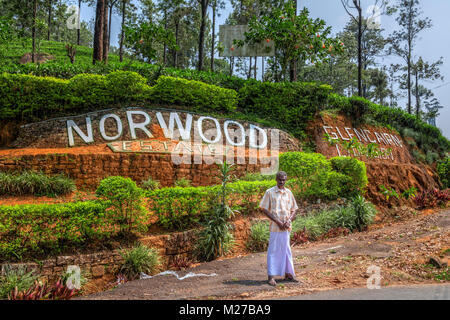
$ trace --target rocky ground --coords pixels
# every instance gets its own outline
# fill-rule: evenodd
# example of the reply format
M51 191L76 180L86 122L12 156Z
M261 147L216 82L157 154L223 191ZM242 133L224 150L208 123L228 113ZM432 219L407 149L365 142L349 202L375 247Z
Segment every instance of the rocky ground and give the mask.
M431 284L450 282L449 260L450 256L450 209L436 211L432 210L411 213L408 219L398 218L398 223L393 219L383 219L367 231L292 247L296 273L301 283L294 283L279 281L276 288L269 286L266 282L266 253L258 253L222 259L202 264L184 271L179 271L178 275L183 276L191 272L197 274L201 273L214 276L193 277L181 280L172 275L166 275L128 282L107 291L82 297L80 299L254 299L272 299L342 288L366 287L368 282L376 285L367 269L379 267L381 277L380 286Z

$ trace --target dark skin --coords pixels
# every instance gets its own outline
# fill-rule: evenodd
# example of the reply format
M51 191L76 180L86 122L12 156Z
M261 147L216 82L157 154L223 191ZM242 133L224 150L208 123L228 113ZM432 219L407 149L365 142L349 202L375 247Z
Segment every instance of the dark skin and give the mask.
M276 223L279 228L284 231L284 230L288 230L291 226L292 221L294 220L298 211L299 210L292 211L288 221L282 221L275 215L271 213L267 210L263 208L261 208L261 209L268 218L275 223ZM287 180L287 176L285 175L277 175L276 179L277 183L277 187L282 190L285 188L285 184ZM268 275L268 283L273 286L276 286L276 282L273 276ZM285 279L286 279L297 282L299 281L291 274L285 274Z

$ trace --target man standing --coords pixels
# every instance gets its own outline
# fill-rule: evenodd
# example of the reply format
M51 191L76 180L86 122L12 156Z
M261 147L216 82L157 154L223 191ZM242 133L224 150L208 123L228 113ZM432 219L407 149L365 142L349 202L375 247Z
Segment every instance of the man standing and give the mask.
M299 282L295 278L295 274L290 245L290 238L291 224L296 214L298 207L295 199L291 191L284 187L288 176L284 171L279 171L276 176L277 186L267 190L260 203L260 207L267 217L271 220L270 227L270 236L267 259L268 277L268 283L273 286L276 286L275 276L284 276L287 281Z

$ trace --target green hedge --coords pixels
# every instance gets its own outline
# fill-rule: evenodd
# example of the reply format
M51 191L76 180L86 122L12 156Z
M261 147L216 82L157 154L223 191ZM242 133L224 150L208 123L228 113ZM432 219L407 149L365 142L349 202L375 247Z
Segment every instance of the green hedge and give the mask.
M134 72L114 71L105 76L92 74L79 74L69 80L65 80L48 77L38 77L30 75L12 74L4 73L0 74L0 120L11 120L18 119L28 121L39 120L62 115L98 110L115 103L150 102L161 104L175 104L184 106L193 111L207 111L226 112L234 110L237 104L237 95L235 91L222 88L196 81L191 81L179 78L161 77L155 86L151 87L146 84L146 79Z
M323 199L332 200L341 197L351 197L355 195L364 193L367 182L366 168L364 163L354 158L342 157L338 157L328 160L322 154L298 152L287 152L280 155L280 169L288 174L288 184L297 198L310 199Z
M149 199L149 208L152 213L158 216L158 224L163 227L170 230L181 230L195 226L206 218L209 211L221 187L218 185L215 186L201 187L189 187L185 188L179 187L171 187L146 191L146 195ZM276 181L239 181L233 183L227 184L230 192L229 199L229 205L235 209L239 210L241 214L247 214L253 211L258 207L260 199L266 190L276 185Z
M85 202L58 204L19 205L13 206L0 206L0 260L21 260L24 256L58 254L68 247L79 246L116 235L119 228L107 210L109 203L103 202L90 201Z
M27 195L32 195L41 196L45 195L50 196L58 196L72 193L76 188L74 181L63 175L49 176L43 173L25 171L27 172L15 173L0 172L0 195L16 196Z
M226 112L235 110L237 103L237 95L234 90L224 89L216 86L203 83L198 81L194 81L164 76L161 76L157 81L155 86L151 90L151 100L156 103L163 104L165 103L170 104L187 106L199 111L217 111Z
M354 158L350 157L337 157L329 159L329 160L334 171L341 173L347 176L351 179L348 184L344 185L342 190L351 196L364 193L366 188L368 184L368 181L365 163Z
M308 122L313 119L317 111L326 105L327 97L331 92L332 88L327 85L321 85L314 83L291 83L287 82L283 83L251 82L239 90L239 110L245 114L250 114L276 121L281 127L286 129L300 138Z

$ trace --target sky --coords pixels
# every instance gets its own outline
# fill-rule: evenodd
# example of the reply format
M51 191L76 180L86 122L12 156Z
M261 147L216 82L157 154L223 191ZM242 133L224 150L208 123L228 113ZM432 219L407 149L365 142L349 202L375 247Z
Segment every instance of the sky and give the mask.
M445 136L450 140L450 42L447 35L450 30L450 20L447 15L450 11L450 0L422 0L421 2L423 13L422 17L428 17L432 20L433 26L429 29L422 32L413 52L415 59L421 56L425 61L434 62L442 56L444 59L444 63L441 68L441 73L444 77L444 81L427 82L423 83L427 88L433 89L434 94L444 108L440 110L440 115L437 119L437 125L442 131ZM299 10L304 7L309 8L311 18L320 18L326 21L327 24L333 28L333 33L340 32L349 21L349 17L342 5L340 0L298 0L298 4ZM395 18L384 15L380 17L381 21L381 26L386 36L398 28ZM112 46L118 46L118 35L120 31L121 18L115 14L112 19ZM95 14L94 8L83 5L81 12L81 19L87 21L91 20ZM231 11L231 5L227 0L226 7L218 19L218 24L224 24L226 18ZM392 62L397 62L396 58L388 57L380 57L379 62L384 64L388 64ZM364 11L370 6L374 4L376 0L362 0ZM401 98L399 101L400 105L406 105L406 100ZM389 0L390 4L396 3L396 0ZM134 0L133 2L138 4L138 1Z

